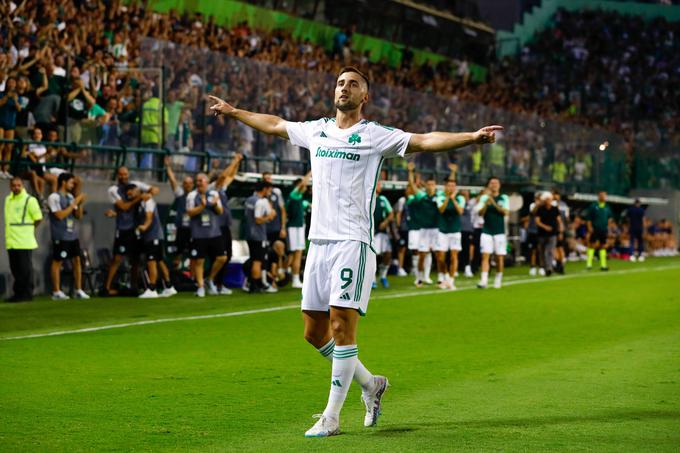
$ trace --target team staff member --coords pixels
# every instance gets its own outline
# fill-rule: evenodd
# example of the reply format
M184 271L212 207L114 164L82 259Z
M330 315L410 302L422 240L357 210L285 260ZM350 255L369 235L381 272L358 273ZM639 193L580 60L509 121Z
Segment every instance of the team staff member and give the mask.
M265 172L262 176L263 181L272 185L270 194L268 198L272 206L276 212L276 217L271 221L266 224L267 234L267 239L270 245L279 239L283 239L285 245L287 218L287 214L283 194L279 188L273 186L272 172Z
M137 212L136 226L136 233L140 237L142 244L142 250L145 256L148 276L148 284L147 289L138 297L143 298L149 298L168 297L177 294L177 292L170 282L170 277L168 269L163 260L163 247L162 242L164 238L163 230L155 200L151 197L140 202ZM129 184L126 190L129 198L134 198L139 195L139 190L135 185ZM163 281L165 288L159 296L156 288L157 284L159 267L162 275Z
M381 182L377 180L376 187L376 200L373 223L375 231L375 242L374 246L376 255L380 256L378 270L379 268L379 276L381 283L384 288L389 288L389 284L387 280L387 274L391 260L392 253L391 238L389 232L389 227L394 217L391 205L388 199L381 194ZM375 281L372 287L376 287Z
M43 218L37 199L29 195L24 188L22 180L18 177L11 177L10 182L10 192L5 199L4 213L6 238L5 238L11 272L14 280L13 289L13 294L6 302L20 302L33 300L33 284L32 251L38 247L35 237L35 228Z
M458 194L456 181L450 179L445 182L445 189L444 196L439 199L438 203L438 207L440 215L438 223L438 234L436 247L438 271L443 274L438 288L456 290L454 281L458 266L458 253L462 250L461 237L461 218L465 205L465 200L463 196ZM446 254L450 252L450 264L448 272L446 268Z
M561 218L559 208L553 204L553 195L549 192L542 194L540 205L536 210L535 221L538 228L539 253L541 266L545 271L545 275L549 276L552 274L553 266L552 264L555 257L555 251L557 243L557 236L564 233L564 225Z
M113 249L113 258L111 262L105 285L105 292L109 295L114 295L118 292L111 288L113 280L120 265L125 256L129 256L132 266L131 283L133 288L137 287L140 246L135 230L135 211L137 206L143 199L147 199L159 192L158 188L139 181L129 181L129 170L124 166L117 169L117 183L111 186L108 190L109 197L114 206L116 226L115 237ZM126 189L129 184L133 184L143 192L131 199L128 196Z
M82 290L82 272L80 256L81 252L76 225L83 215L83 206L86 195L80 192L75 198L73 194L75 187L75 175L68 173L61 173L58 178L59 191L50 194L47 200L50 213L49 218L52 241L53 256L51 266L51 274L53 287L52 300L66 300L70 298L60 289L60 276L63 259L72 259L73 274L76 299L89 299L88 295Z
M232 219L231 211L228 205L228 201L227 188L234 180L241 161L243 157L240 153L236 153L231 163L219 174L217 178L208 188L217 190L223 210L218 219L224 252L226 257L224 263L216 275L215 282L219 295L229 295L233 292L224 285L224 279L227 269L227 265L232 256L232 237L230 228Z
M306 228L305 221L305 213L311 204L303 198L311 177L311 172L309 172L302 178L297 179L294 183L294 188L290 194L286 204L289 248L290 254L290 264L292 268L292 287L298 289L302 288L302 283L300 279L300 273L302 254L306 248L306 243L305 232Z
M480 247L482 256L481 277L478 288L483 289L487 287L491 253L496 255L497 271L494 282L494 288L500 288L502 284L502 278L504 267L504 258L506 254L507 240L505 232L505 218L509 213L509 201L507 195L500 193L501 184L499 178L491 177L488 181L484 193L480 198L476 207L480 216L485 220L480 241Z
M588 239L587 260L587 270L592 269L592 265L595 252L595 248L599 250L599 254L600 266L602 271L608 271L607 260L607 251L606 247L608 235L608 229L609 219L614 218L613 213L606 201L607 194L605 190L598 193L598 201L592 204L589 208L586 216L587 222Z
M277 215L276 211L271 205L269 199L272 188L272 184L263 181L256 184L254 193L245 202L245 212L244 216L246 231L246 237L252 262L250 277L249 288L250 292L259 292L263 291L272 292L276 292L276 289L271 286L267 286L264 281L266 277L262 270L263 264L266 260L267 254L267 235L266 224L274 219Z
M186 200L187 196L194 188L194 181L192 177L187 175L182 180L182 186L178 185L174 172L171 166L171 161L169 157L166 157L165 162L166 173L172 190L175 197L174 203L176 232L175 247L175 257L173 261L173 265L175 269L179 269L184 256L189 253L191 238L190 218L186 212Z
M226 253L222 239L219 223L219 217L222 213L223 209L218 192L208 188L208 176L200 172L196 177L196 189L187 196L186 212L191 218L191 226L192 240L191 247L192 267L198 288L195 296L205 297L204 276L204 268L205 258L209 257L212 261L211 269L208 278L208 293L214 295L219 293L213 281L219 271L226 261Z

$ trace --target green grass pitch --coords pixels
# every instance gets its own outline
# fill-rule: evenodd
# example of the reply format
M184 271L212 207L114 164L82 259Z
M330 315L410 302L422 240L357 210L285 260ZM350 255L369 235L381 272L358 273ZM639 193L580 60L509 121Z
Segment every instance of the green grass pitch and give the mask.
M411 278L391 278L392 288L374 290L367 317L359 323L359 356L371 371L389 376L392 386L386 395L378 428L364 429L360 390L353 384L341 416L342 435L327 439L304 439L303 434L314 422L310 415L323 411L329 388L329 364L304 340L296 293L291 290L254 297L243 294L198 300L188 295L160 300L104 299L58 302L43 299L30 304L1 304L0 318L0 451L344 451L377 452L412 451L680 451L680 259L654 259L634 264L612 261L610 273L584 272L582 263L569 265L567 278L530 278L524 269L508 271L504 289L473 290L474 281L459 278L459 292L414 289ZM23 336L114 325L118 327L85 332L17 339Z

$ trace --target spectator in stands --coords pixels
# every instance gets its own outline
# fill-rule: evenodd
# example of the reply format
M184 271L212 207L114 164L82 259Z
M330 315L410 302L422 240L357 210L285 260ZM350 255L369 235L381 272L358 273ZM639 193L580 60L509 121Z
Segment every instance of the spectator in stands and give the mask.
M196 177L196 188L186 198L186 212L189 216L192 238L191 246L192 268L198 287L196 297L205 297L205 287L204 270L205 258L209 257L212 261L209 275L207 279L208 294L213 295L218 294L218 290L214 282L215 278L227 259L225 248L221 233L219 217L224 211L219 194L216 190L209 189L208 176L200 172Z
M9 258L10 269L14 280L12 296L5 301L10 302L20 302L33 300L33 281L32 250L38 247L35 235L35 229L43 218L39 205L35 197L30 196L24 188L22 180L18 177L12 177L9 184L11 193L6 196L4 206L5 236L5 244Z
M145 89L143 96L144 101L142 105L142 109L140 125L141 129L141 146L144 148L161 148L164 141L163 136L163 130L167 130L168 126L168 113L167 108L164 108L161 100L158 96L158 89L155 85L154 87ZM140 156L141 160L138 163L139 167L147 169L160 167L160 154L154 154L148 153Z
M96 104L96 100L88 90L82 77L78 66L72 66L70 73L70 80L71 86L66 99L68 106L68 136L67 140L77 143L81 142L83 131L83 121L87 119L89 110Z
M2 93L0 93L0 135L5 139L12 140L15 135L17 113L21 111L21 104L19 100L19 94L17 91L16 77L10 77L4 83L5 87ZM0 165L0 177L5 178L11 178L9 171L9 162L13 156L11 155L13 146L11 143L0 143L0 161L6 162Z
M266 260L268 242L267 242L266 223L271 221L277 216L276 211L269 200L272 189L272 184L261 180L255 187L255 191L250 197L246 199L244 217L246 232L246 238L248 243L252 265L248 286L249 292L276 292L276 288L266 284L266 275L262 271L263 264Z
M61 290L61 276L62 262L66 259L72 259L73 280L76 299L89 299L89 295L82 290L82 279L81 252L77 224L82 219L84 202L86 195L82 192L74 196L75 184L75 176L65 172L59 175L58 182L59 191L52 192L48 198L49 217L52 242L52 251L51 274L53 290L52 295L52 300L66 300L70 298Z
M635 199L634 205L627 210L626 215L629 228L631 252L630 261L645 261L644 250L644 244L643 237L645 218L645 208L642 207L639 199Z

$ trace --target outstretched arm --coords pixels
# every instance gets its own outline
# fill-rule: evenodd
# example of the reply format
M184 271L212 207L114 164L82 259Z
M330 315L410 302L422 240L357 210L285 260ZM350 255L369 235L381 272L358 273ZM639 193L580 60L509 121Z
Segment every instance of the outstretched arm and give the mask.
M240 153L236 153L230 164L221 172L215 184L216 188L224 189L232 183L235 177L240 163L243 157Z
M245 110L237 109L220 98L210 95L209 98L215 103L209 108L216 114L223 114L239 121L261 132L271 135L275 135L285 139L289 138L286 126L286 121L278 116L250 112Z
M502 126L493 125L482 128L475 132L452 133L446 132L433 132L422 134L413 134L407 147L406 154L417 152L437 152L451 150L473 144L495 143L495 131L504 130Z

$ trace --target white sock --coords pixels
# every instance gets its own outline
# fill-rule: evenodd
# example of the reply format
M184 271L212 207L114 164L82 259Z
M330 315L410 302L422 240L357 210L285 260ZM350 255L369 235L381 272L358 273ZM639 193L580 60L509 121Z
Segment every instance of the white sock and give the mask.
M471 273L471 267L470 265L466 265L465 268L465 273Z
M444 276L445 275L441 272L438 272L438 277L437 277L439 282L445 281Z
M453 283L453 277L449 274L445 274L445 281L451 283Z
M387 277L388 267L387 265L381 264L379 267L379 272L380 278L385 278Z
M481 283L482 285L486 285L488 282L488 272L481 272Z
M424 273L416 268L415 274L417 282L418 281L422 281L422 274Z
M412 269L414 269L417 274L419 256L418 255L417 251L412 251Z
M338 346L336 344L333 354L331 385L328 402L323 414L325 417L329 417L338 420L340 412L345 400L355 372L358 360L358 349L356 345Z
M300 283L300 278L299 274L296 274L292 276L292 282L295 283Z
M373 391L374 380L371 372L357 359L356 369L354 373L353 380L362 387L362 391L365 392ZM332 337L327 344L318 349L319 353L332 364L333 362L333 353L335 346L335 341Z
M503 273L496 273L495 279L498 281L501 281L502 279Z
M424 273L423 278L426 280L430 278L432 262L432 258L431 253L428 252L426 256L425 255L424 268Z

